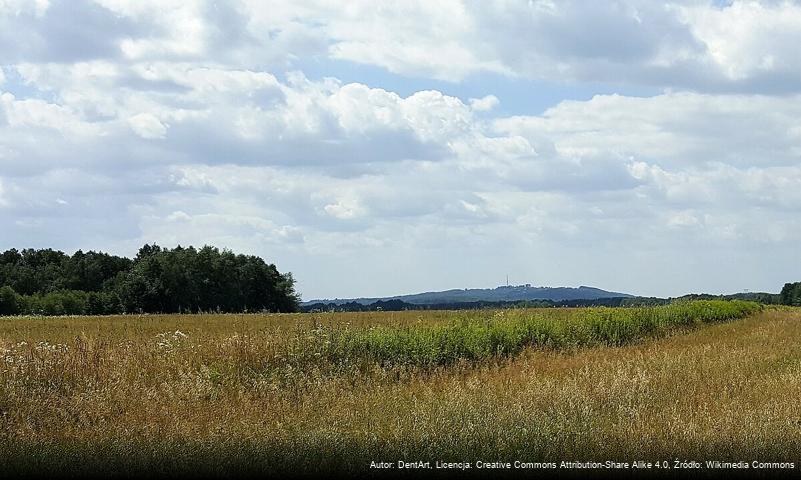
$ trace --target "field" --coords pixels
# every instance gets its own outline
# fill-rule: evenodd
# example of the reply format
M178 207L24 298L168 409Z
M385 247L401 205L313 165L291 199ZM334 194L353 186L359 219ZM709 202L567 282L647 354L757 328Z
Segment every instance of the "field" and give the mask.
M711 301L638 309L545 309L454 312L396 312L259 315L220 315L0 318L0 474L52 473L124 475L197 473L230 476L240 473L280 472L369 471L370 462L411 460L465 462L595 460L697 460L795 462L801 461L801 309L767 309L751 303Z

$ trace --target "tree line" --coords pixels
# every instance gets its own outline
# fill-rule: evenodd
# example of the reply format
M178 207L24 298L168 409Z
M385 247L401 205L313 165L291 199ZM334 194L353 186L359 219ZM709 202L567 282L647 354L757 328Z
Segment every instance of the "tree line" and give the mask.
M71 255L51 249L11 249L0 254L0 315L29 314L35 315L210 312L293 312L299 309L299 296L295 291L295 282L291 273L280 273L274 264L269 264L259 257L239 254L209 246L164 248L155 244L142 246L133 259L93 251L85 252L80 250Z
M738 300L749 301L769 305L780 304L801 306L801 282L786 284L781 294L761 292L744 292L726 295L700 294L689 294L678 297L663 298L655 297L610 297L595 299L576 299L556 301L548 299L513 301L508 300L492 301L477 301L415 304L396 299L380 300L370 303L362 303L354 301L344 303L320 302L301 305L300 310L304 312L341 312L427 310L461 310L484 309L587 307L639 307L668 305L673 303L702 300L722 300L727 301Z

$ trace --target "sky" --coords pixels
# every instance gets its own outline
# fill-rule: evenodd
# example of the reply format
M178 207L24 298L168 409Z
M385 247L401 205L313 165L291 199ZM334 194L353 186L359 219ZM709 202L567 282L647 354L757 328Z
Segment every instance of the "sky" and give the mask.
M0 248L92 249L133 257L142 244L215 246L262 257L294 275L303 299L389 295L455 288L485 288L507 283L549 286L592 286L640 295L673 296L691 292L779 291L785 282L801 280L801 2L787 1L694 1L408 0L402 1L0 0Z

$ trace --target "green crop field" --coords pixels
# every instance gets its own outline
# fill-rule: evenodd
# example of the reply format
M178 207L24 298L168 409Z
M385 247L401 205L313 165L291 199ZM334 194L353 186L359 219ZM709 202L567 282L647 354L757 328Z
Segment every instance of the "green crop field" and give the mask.
M645 308L538 309L251 315L162 315L91 317L0 317L0 476L32 473L77 474L201 473L228 476L251 473L346 471L369 472L371 462L423 461L460 462L556 462L594 459L622 461L703 460L800 462L801 442L801 309L766 308L750 302L699 301Z

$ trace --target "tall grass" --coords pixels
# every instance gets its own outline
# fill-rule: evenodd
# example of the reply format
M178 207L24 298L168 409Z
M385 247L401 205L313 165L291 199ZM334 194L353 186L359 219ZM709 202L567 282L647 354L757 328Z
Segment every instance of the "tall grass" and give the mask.
M300 349L293 352L304 356L306 360L324 359L335 364L344 364L357 361L382 365L444 366L461 360L480 361L495 357L512 356L531 346L560 350L599 345L619 346L648 337L660 336L674 329L743 318L761 310L762 306L756 303L741 301L694 301L655 307L629 308L592 308L576 310L572 315L555 317L544 311L496 311L480 316L465 317L440 325L392 327L372 327L368 329L314 328L299 345Z
M486 460L665 459L798 460L801 450L801 384L801 309L769 310L739 322L727 322L760 308L746 303L697 302L650 309L557 309L451 312L395 312L313 315L82 317L0 319L0 479L30 474L129 476L146 475L185 476L193 474L235 477L241 471L260 476L306 473L325 474L332 470L364 475L371 460ZM687 335L671 335L716 321ZM664 334L660 341L635 341Z

